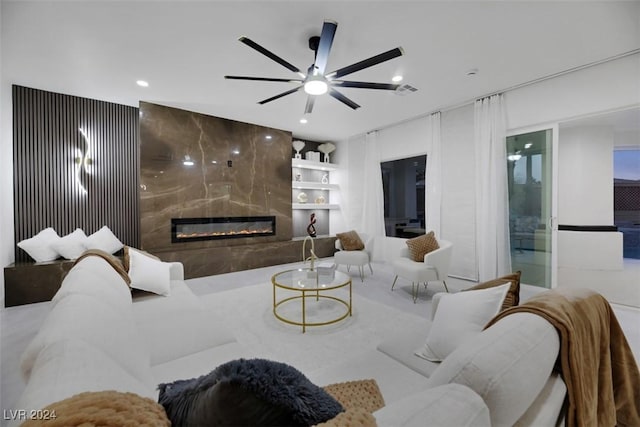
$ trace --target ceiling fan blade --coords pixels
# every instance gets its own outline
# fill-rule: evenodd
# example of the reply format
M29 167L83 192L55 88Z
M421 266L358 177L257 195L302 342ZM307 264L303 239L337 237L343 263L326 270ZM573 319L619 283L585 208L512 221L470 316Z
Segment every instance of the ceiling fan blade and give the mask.
M329 95L353 109L355 110L356 109L361 107L357 104L339 92L333 89L329 89Z
M300 83L303 81L300 79L293 79L271 78L258 77L244 76L224 76L225 79L246 80L255 81L259 81L282 82L293 82Z
M290 70L294 72L300 72L300 69L299 69L285 60L276 55L248 38L242 37L238 39L241 42L256 50L266 56Z
M399 47L364 60L339 69L325 76L330 79L335 78L339 78L344 76L361 70L381 63L403 55L403 50Z
M311 113L313 109L316 96L310 95L309 95L307 99L307 102L305 108L305 114L307 114Z
M320 74L324 74L327 65L330 52L337 27L337 23L332 21L324 21L324 22L317 51L314 65Z
M333 86L353 88L373 89L390 90L396 90L400 85L396 84L378 83L369 82L349 81L342 81L334 80L329 82Z
M258 102L258 104L262 105L280 98L285 96L296 92L300 90L303 86L302 85L298 87L281 93L272 97Z

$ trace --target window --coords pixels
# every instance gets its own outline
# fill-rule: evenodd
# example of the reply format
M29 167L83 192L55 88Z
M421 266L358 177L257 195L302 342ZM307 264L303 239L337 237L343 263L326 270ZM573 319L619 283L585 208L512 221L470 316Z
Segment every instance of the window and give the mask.
M384 197L384 211L386 235L391 236L409 238L425 234L425 189L426 155L384 162L381 163Z
M640 149L626 149L624 150L614 150L613 154L614 174L614 222L619 231L623 233L623 250L624 258L640 259Z

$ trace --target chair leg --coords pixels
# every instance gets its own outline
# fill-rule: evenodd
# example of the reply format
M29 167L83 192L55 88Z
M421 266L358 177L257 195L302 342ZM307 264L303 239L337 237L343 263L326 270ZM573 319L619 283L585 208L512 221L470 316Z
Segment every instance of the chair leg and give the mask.
M399 275L396 275L393 282L391 289L393 292L398 276Z
M373 272L371 264L369 262L368 266L369 264L370 271L373 276Z
M419 284L418 284L417 288L415 282L412 282L412 291L413 301L415 305L418 296Z
M358 266L360 276L362 283L364 280L364 270L363 266Z
M446 282L445 280L441 281L443 282L446 292L449 293L448 286L447 288Z
M347 265L347 272L351 271L350 270L350 265Z

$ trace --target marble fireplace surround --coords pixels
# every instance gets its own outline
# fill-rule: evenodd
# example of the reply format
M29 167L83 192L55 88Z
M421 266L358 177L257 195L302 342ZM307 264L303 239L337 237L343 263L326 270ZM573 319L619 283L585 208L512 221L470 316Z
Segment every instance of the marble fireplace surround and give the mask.
M185 267L185 277L190 278L298 261L301 256L302 244L301 240L292 240L292 213L291 182L292 132L215 117L147 102L140 102L140 231L142 248L157 255L165 261L181 261ZM274 216L276 225L274 235L172 243L172 218L245 217L259 217ZM333 255L333 238L316 240L316 252L320 257Z

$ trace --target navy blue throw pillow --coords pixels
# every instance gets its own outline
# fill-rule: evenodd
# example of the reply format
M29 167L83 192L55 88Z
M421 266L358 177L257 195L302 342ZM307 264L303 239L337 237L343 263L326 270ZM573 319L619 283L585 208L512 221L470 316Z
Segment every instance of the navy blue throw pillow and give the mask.
M313 384L298 370L287 364L263 359L239 359L225 363L206 375L188 380L180 380L159 385L159 402L164 408L173 426L310 426L330 420L344 410L340 403L320 387Z

